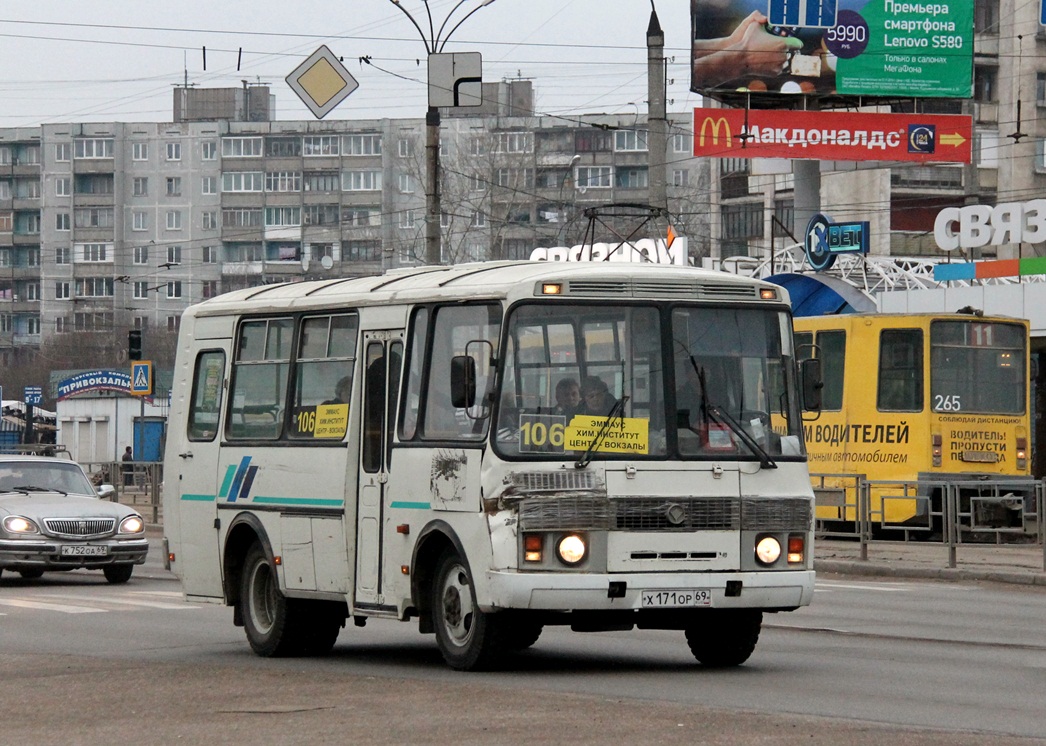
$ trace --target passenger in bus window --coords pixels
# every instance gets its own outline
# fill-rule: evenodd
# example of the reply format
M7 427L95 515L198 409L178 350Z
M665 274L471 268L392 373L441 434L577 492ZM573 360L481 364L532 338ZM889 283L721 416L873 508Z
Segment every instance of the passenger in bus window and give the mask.
M578 413L580 402L580 388L578 383L574 378L568 377L560 380L557 384L555 393L556 405L552 410L552 414L565 416L569 422L573 415Z
M577 414L603 417L608 416L617 403L617 399L609 393L607 384L597 376L589 376L584 379L581 385L580 390L582 405Z
M335 389L335 394L334 398L323 402L324 405L343 404L348 404L351 391L351 376L343 376L337 383Z

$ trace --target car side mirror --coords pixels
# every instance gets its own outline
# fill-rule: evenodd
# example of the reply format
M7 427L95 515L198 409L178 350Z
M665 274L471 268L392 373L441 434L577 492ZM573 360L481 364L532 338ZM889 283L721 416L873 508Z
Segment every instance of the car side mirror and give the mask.
M473 357L466 355L458 355L451 359L450 383L451 387L451 404L458 409L468 408L474 406L476 397L476 363Z
M97 493L99 498L105 500L111 500L114 498L116 491L114 486L110 484L103 484L97 487Z
M800 370L803 410L819 412L822 406L822 393L824 385L820 359L814 358L809 358L802 361Z

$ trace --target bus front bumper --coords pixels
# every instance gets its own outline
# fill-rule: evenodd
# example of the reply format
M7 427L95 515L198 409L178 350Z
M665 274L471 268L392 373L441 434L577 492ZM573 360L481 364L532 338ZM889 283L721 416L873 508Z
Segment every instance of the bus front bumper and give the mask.
M553 611L650 609L655 608L745 608L769 610L789 610L810 604L813 597L815 574L813 570L779 572L691 573L648 575L640 573L606 574L534 573L491 571L486 574L488 604L480 604L482 610L516 609Z

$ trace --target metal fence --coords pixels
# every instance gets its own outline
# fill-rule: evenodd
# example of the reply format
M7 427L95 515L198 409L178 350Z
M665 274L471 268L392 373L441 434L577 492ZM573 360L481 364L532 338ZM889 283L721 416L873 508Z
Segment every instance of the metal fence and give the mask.
M127 462L126 461L81 463L96 485L111 484L115 489L112 500L138 509L153 524L160 523L161 489L163 478L163 462Z
M1043 515L1046 481L1031 479L980 480L927 480L909 481L867 480L864 475L811 473L817 508L828 508L837 517L816 519L815 530L817 537L855 539L861 543L861 560L868 560L868 544L875 542L904 541L939 542L947 549L948 567L956 567L959 548L964 544L1007 546L1026 546L1033 541L1043 548L1043 568L1046 572L1046 547ZM890 505L898 500L915 504L914 517L902 523L892 523L888 518Z

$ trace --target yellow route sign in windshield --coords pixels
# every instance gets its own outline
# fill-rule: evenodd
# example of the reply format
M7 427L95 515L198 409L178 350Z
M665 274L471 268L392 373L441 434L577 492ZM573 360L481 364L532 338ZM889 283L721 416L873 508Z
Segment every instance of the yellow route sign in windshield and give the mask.
M649 420L645 418L621 418L615 417L602 435L602 440L593 450L597 452L647 454L649 450ZM575 415L565 430L564 449L574 451L584 451L588 449L607 423L607 417Z

